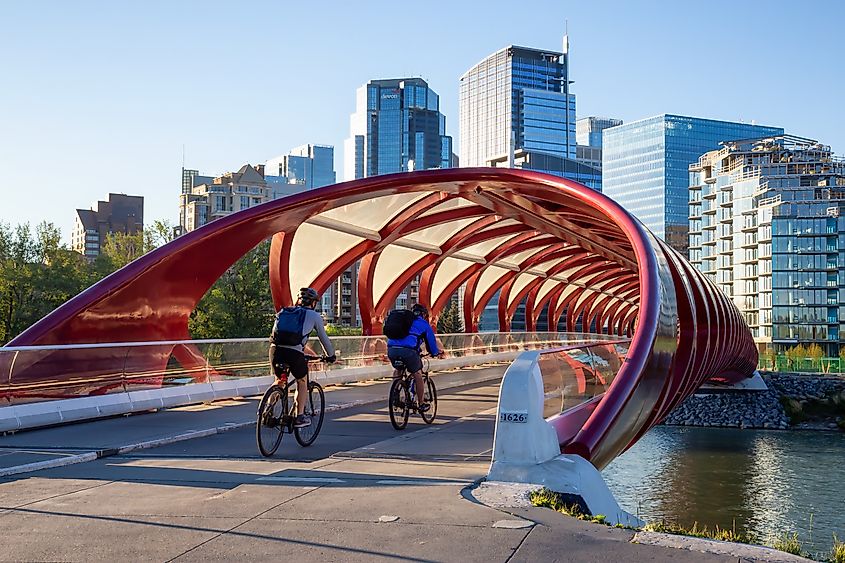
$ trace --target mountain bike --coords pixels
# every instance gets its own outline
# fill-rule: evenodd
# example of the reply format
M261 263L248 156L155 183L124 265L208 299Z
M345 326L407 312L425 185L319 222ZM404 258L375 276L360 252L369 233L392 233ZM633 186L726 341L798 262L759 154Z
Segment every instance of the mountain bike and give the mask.
M428 375L429 367L428 355L421 355L423 362L422 378L425 390L424 401L430 404L430 409L425 412L419 412L417 405L415 383L414 379L408 371L405 365L401 360L397 360L393 365L399 372L399 376L394 378L390 388L388 407L389 415L392 426L397 430L406 428L411 411L418 412L426 424L432 424L435 419L437 410L437 396L435 384Z
M285 433L293 433L296 440L301 446L306 447L312 444L319 433L324 419L325 407L324 391L318 382L309 381L304 414L311 418L311 425L304 427L293 427L296 416L296 402L294 398L296 387L296 380L290 376L290 371L287 365L281 364L282 373L274 384L269 387L260 401L257 415L256 434L259 451L266 457L272 456L278 448ZM308 362L325 361L324 357L305 355Z

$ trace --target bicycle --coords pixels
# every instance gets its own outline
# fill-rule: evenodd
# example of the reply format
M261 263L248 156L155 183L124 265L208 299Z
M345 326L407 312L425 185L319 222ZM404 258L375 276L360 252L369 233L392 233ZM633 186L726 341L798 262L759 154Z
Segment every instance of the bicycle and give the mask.
M423 360L423 366L422 375L425 388L424 402L429 403L430 407L427 412L419 412L415 394L415 381L408 372L407 368L401 360L397 360L393 365L400 372L398 377L394 378L390 388L388 406L389 415L392 426L397 430L403 430L407 425L411 411L418 412L426 424L432 424L435 419L437 410L437 396L435 384L428 374L429 362L426 355L420 355Z
M285 433L293 433L296 440L303 447L310 446L315 440L320 431L324 419L325 407L324 391L319 383L312 381L308 383L308 395L304 415L311 417L311 425L302 428L293 426L296 415L296 402L291 395L295 390L295 379L290 378L290 371L287 365L281 364L282 373L274 384L269 387L260 401L257 415L256 436L259 450L263 456L270 457L276 452ZM305 355L308 362L325 361L325 357ZM283 386L280 381L286 382Z

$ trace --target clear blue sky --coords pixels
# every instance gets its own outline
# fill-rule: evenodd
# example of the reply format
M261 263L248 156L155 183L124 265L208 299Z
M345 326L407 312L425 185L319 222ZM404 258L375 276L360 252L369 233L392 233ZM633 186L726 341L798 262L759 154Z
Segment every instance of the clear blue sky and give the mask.
M835 0L815 2L773 1L764 2L576 1L395 2L375 1L267 2L147 1L143 2L0 0L3 38L0 42L0 163L3 175L0 223L55 221L68 240L76 207L85 208L111 191L145 196L146 221L161 218L177 223L183 143L187 166L212 175L239 168L245 162L258 163L304 143L333 144L336 149L336 170L342 175L342 148L358 87L369 79L422 75L440 95L448 132L458 140L458 77L486 55L509 44L559 50L566 19L569 23L573 87L579 116L602 115L632 120L666 112L779 126L793 134L815 138L845 153L845 124L842 26L845 4Z

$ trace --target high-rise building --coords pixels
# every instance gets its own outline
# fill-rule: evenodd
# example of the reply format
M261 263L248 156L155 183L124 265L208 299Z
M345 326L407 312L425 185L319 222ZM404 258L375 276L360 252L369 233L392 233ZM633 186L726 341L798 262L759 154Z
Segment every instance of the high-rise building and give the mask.
M708 152L689 168L690 260L695 267L710 277L726 295L730 296L745 318L760 349L772 348L778 352L797 344L818 344L830 355L837 355L845 337L845 160L834 157L829 147L812 140L784 135L765 138L725 142L721 149Z
M184 216L184 232L190 232L211 221L238 211L261 204L270 200L270 190L263 176L263 167L254 167L246 163L238 172L229 172L212 179L194 174L190 193L183 194L180 199L180 218ZM198 178L206 180L197 184ZM185 181L183 171L183 191Z
M609 128L603 131L602 178L603 191L635 216L652 232L683 254L687 256L689 208L688 198L689 182L689 165L695 163L704 152L718 149L720 141L779 135L785 132L780 128L665 114Z
M334 168L334 146L308 144L292 149L289 153L268 160L265 165L265 176L278 176L286 180L288 184L294 184L305 190L331 185L336 182L336 176Z
M623 124L622 120L612 118L591 116L576 120L576 140L578 145L600 148L602 147L602 131L611 127L615 127Z
M439 112L439 97L422 78L402 78L398 79L372 80L358 89L356 108L350 119L350 137L345 141L344 154L344 179L348 180L404 171L452 167L454 163L452 148L452 138L445 133L445 116Z
M184 234L187 230L187 219L186 214L188 207L188 202L195 186L213 181L213 177L200 175L198 170L186 169L182 167L182 184L180 196L180 209L178 235Z
M113 233L120 233L133 235L143 230L143 215L144 197L110 193L107 201L96 201L96 209L77 209L74 226L71 236L71 248L88 258L93 259L101 253L101 246L105 241L107 235Z
M467 71L460 79L459 107L460 115L460 163L465 167L488 166L491 160L507 157L515 150L537 151L561 157L574 159L576 155L575 112L575 96L569 92L568 43L564 38L564 53L510 45L493 53Z
M575 122L575 95L569 92L568 38L564 37L562 52L536 49L511 45L492 54L466 72L460 79L460 162L462 166L485 166L519 168L547 173L574 180L601 191L601 174L597 162L581 161L578 157Z
M579 162L601 169L602 151L602 130L623 124L622 120L610 118L592 116L576 120L576 138L577 142L576 153L576 157Z

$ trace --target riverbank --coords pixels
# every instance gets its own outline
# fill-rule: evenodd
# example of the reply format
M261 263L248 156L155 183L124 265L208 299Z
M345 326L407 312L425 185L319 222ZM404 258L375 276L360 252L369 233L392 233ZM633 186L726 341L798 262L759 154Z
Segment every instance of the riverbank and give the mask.
M672 426L716 427L759 429L772 429L845 430L845 378L821 375L817 376L785 373L763 373L763 379L768 387L767 391L752 391L712 390L691 396L674 410L662 423Z
M726 561L765 561L771 563L802 563L808 560L764 547L683 537L595 523L603 518L579 519L546 507L533 505L530 498L537 485L485 481L462 491L465 497L488 507L507 512L519 520L501 521L517 527L523 521L533 523L533 529L509 561L544 561L548 560L583 561L646 561L672 563L680 562L701 563L722 563ZM680 543L679 538L693 543Z

